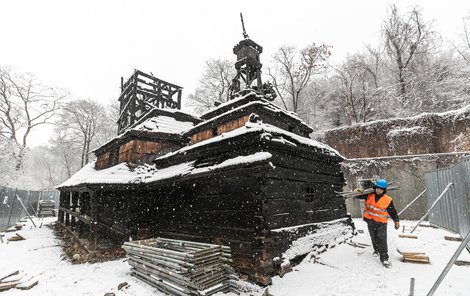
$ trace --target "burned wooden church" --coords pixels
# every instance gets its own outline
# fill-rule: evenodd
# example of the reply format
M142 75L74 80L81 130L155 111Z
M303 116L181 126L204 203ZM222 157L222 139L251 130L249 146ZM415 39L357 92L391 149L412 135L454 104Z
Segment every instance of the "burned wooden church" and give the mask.
M220 244L231 246L234 269L249 275L255 281L267 284L279 265L283 254L299 239L327 225L341 228L342 233L351 232L351 220L347 218L344 200L335 194L343 189L344 179L340 169L341 156L329 147L309 138L312 129L295 114L284 110L272 103L273 93L269 86L261 82L260 46L246 36L235 48L237 74L231 88L231 99L198 117L180 111L182 88L136 70L126 82L121 82L119 129L118 136L94 151L97 160L87 165L58 187L61 193L58 223L88 241L88 249L98 249L113 244L117 246L130 239L143 239L153 237L162 237Z

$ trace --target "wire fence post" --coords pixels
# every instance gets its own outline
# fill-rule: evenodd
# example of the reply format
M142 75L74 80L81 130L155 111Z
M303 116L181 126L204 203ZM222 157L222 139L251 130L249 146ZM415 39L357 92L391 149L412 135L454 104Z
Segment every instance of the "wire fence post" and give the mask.
M439 201L445 194L452 185L453 187L453 183L451 182L450 182L443 191L440 195L434 202L431 206L426 213L419 221L411 231L410 233L413 233L416 229L423 221L429 214L431 211Z
M428 293L427 296L433 296L435 292L449 271L452 266L455 262L463 250L467 245L470 241L470 230L454 254L451 258L447 265L444 269L439 277L436 281L431 289Z
M6 227L7 228L11 227L10 226L11 219L13 212L14 207L16 203L16 198L15 200L14 196L10 199L12 199L12 204L10 210L8 221ZM15 192L14 195L16 195L17 189L18 188L15 188Z
M412 201L399 212L398 215L399 216L407 209L420 197L426 192L426 189L423 191Z
M16 196L21 205L25 211L30 220L35 227L37 227L33 220L29 214L21 199L17 194Z
M410 292L409 296L414 296L415 294L414 295L415 282L415 278L411 278L410 281Z
M32 205L30 201L31 197L31 191L28 191L28 197L27 202L32 210L35 216L38 217L38 215L36 211L35 211L33 206Z

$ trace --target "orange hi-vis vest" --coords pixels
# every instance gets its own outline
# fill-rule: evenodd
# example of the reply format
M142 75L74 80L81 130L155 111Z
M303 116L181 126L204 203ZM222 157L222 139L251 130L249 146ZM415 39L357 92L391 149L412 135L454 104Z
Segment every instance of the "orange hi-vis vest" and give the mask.
M367 196L364 211L364 218L373 220L377 222L383 223L387 223L389 215L386 209L392 201L391 197L385 194L376 202L375 199L375 195L376 194L372 193Z

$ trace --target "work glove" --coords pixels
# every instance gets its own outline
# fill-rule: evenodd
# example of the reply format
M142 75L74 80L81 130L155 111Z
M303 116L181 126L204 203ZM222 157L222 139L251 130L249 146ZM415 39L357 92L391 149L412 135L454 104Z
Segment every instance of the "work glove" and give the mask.
M400 228L400 224L399 221L396 221L394 226L396 230Z
M362 193L365 191L361 188L357 188L353 190L353 192Z

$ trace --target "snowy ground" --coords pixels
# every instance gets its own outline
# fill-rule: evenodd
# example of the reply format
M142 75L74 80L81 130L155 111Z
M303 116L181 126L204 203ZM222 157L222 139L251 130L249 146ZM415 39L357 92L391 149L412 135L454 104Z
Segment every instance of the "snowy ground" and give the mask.
M443 230L419 227L418 239L397 238L400 231L396 231L389 225L389 244L392 267L386 270L377 258L372 256L371 246L361 249L344 243L320 255L320 260L323 264L314 263L308 257L283 278L275 277L268 293L276 296L287 295L389 295L409 295L410 277L416 278L415 295L426 295L460 243L444 240L444 235L453 235ZM33 228L28 221L26 226L19 233L27 238L26 240L0 244L0 274L19 269L31 276L37 277L39 284L28 291L12 289L2 293L2 295L102 295L111 291L117 295L164 295L155 289L130 276L130 267L123 259L104 263L74 265L62 259L62 251L51 229L47 227ZM470 287L470 266L458 266L454 265L435 295L469 295ZM421 251L430 256L431 264L424 265L401 262L397 249L404 251ZM352 239L353 241L370 244L369 238L365 223L359 219L355 219L356 227L365 231ZM118 285L126 281L130 285L127 289L117 290ZM465 251L459 259L470 260L469 252ZM402 221L404 225L413 226L416 221ZM35 223L44 224L55 220L45 219ZM16 233L5 233L5 239ZM258 295L259 293L251 292L242 295Z

